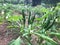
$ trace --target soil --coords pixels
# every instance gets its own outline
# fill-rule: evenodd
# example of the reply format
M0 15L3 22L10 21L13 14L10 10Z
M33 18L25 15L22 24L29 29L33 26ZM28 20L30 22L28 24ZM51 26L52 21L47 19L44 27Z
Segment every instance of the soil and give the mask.
M7 23L2 23L4 24L0 24L0 45L8 45L9 42L15 37L17 36L12 34L12 33L8 35L7 32L8 28L7 30Z

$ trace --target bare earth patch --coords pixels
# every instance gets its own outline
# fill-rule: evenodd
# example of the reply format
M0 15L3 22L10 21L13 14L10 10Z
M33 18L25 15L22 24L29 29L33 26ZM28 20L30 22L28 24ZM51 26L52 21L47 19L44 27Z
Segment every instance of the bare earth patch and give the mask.
M9 41L12 40L13 36L12 38L13 35L11 34L7 36L6 34L7 32L7 27L6 29L7 25L6 23L2 23L4 24L0 24L0 45L8 45Z

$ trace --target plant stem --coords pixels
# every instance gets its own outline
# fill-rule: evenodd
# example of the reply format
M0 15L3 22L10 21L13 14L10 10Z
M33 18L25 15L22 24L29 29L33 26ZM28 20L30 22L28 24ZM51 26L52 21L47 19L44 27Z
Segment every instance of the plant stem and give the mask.
M28 42L32 45L30 41L27 37L24 37Z

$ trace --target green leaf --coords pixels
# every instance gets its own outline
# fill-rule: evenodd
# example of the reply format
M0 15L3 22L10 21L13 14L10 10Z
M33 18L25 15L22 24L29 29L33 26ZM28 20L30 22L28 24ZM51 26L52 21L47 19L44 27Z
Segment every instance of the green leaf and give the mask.
M60 40L60 33L56 33L52 32L49 34L54 35L56 35L59 40Z
M15 15L10 17L6 20L11 21L18 21L22 19L22 16Z
M7 28L18 28L20 26L14 25L15 26L10 25L12 26L7 26Z
M11 43L7 45L21 45L21 40L19 36L16 40L11 41Z
M29 10L29 13L28 24L32 23L31 22L31 18L30 20L31 16L31 12Z
M56 35L60 36L60 33L56 33L52 32L50 34Z
M55 45L51 43L51 42L45 41L47 42L43 45Z
M24 11L26 10L22 10L23 22L25 26L26 17L25 19L25 15Z
M28 35L30 33L25 33L22 35L23 37Z
M56 42L52 39L47 36L43 35L44 34L34 33L36 35L46 40L54 43L55 44L57 44L57 42Z
M49 13L48 11L48 13L44 15L40 18L37 18L35 19L40 21L46 18L47 16L48 18Z
M21 45L21 40L19 36L15 41L14 44L17 45Z
M1 15L0 17L0 21L1 23L4 19Z
M13 39L14 40L10 41L8 45L13 45L13 44L15 40Z

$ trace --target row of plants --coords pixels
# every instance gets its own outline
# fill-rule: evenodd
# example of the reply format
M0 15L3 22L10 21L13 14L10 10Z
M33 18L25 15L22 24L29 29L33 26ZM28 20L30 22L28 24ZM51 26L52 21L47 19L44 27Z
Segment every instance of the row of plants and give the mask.
M11 41L8 45L21 45L21 43L25 43L27 45L59 45L58 41L60 38L60 34L58 30L56 30L55 25L56 27L55 22L58 22L55 20L59 20L60 18L60 5L58 5L55 7L50 8L46 8L42 6L33 7L29 6L29 7L24 5L20 6L20 9L17 5L17 8L14 4L15 7L12 7L12 5L3 5L5 6L1 6L0 9L0 10L5 12L4 13L3 15L5 16L2 16L1 21L4 17L5 22L6 21L10 24L6 27L10 29L13 28L11 29L16 28L21 28L18 30L20 31L16 33L20 35L19 36L18 38ZM20 15L13 15L13 10L16 11L14 10L19 11ZM53 38L54 38L57 37L57 40L53 40Z
M0 0L0 3L7 3L18 4L23 4L25 0Z

